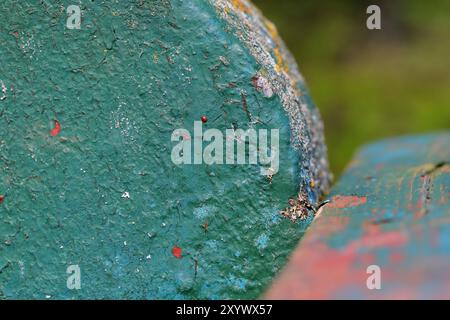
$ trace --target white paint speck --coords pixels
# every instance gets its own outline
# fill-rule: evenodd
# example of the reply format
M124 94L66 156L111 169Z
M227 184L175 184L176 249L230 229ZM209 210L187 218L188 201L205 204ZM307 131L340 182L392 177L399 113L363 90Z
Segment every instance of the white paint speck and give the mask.
M3 94L0 98L0 100L2 100L6 99L7 95L6 97L7 88L2 80L0 80L1 88Z
M18 261L19 267L20 269L20 273L23 277L24 273L24 269L25 270L23 261Z
M135 121L131 120L128 116L127 107L126 103L121 102L116 110L111 112L110 129L118 129L123 137L127 137L130 142L135 142L135 137L138 135L139 131L136 125Z

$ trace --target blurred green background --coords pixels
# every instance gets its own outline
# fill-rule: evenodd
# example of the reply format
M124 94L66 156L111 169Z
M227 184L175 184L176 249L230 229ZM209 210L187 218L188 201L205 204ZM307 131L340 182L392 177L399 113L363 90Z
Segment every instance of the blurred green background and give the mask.
M320 110L324 120L331 167L335 175L339 176L359 146L374 140L398 135L450 129L450 0L435 1L411 0L369 1L257 0L251 1L260 8L265 16L275 23L281 36L296 59L314 100ZM381 7L381 30L367 30L366 25L366 9L372 3Z

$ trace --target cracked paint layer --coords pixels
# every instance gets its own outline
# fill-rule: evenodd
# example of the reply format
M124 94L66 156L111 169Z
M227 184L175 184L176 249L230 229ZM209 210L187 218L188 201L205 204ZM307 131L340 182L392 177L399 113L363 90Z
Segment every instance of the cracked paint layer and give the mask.
M0 194L7 196L0 206L0 298L39 299L247 299L259 296L285 262L312 219L312 215L293 223L279 214L292 198L302 194L302 205L315 205L330 183L321 121L294 63L271 24L245 2L234 1L232 6L206 0L99 1L83 3L81 29L65 29L67 15L63 2L33 2L5 0L0 2ZM171 162L172 132L180 127L192 132L193 123L204 118L204 128L226 129L279 129L280 167L277 173L267 177L260 175L260 165L180 166ZM68 290L66 267L79 264L82 276L82 290Z
M324 139L323 126L318 110L312 102L307 91L304 80L300 74L294 59L279 36L275 26L271 22L264 18L258 9L246 0L211 0L219 14L230 26L232 31L245 45L262 68L252 79L255 87L267 97L271 96L275 93L281 100L284 110L288 113L290 122L292 143L293 147L299 150L302 158L301 164L304 172L300 180L301 185L299 193L307 191L311 204L316 205L319 198L328 191L332 177L329 170L326 148Z

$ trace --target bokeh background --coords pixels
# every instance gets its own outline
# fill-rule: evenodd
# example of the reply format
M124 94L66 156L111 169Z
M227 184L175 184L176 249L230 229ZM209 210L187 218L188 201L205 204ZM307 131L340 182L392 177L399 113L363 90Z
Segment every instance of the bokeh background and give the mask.
M305 78L313 98L320 110L324 120L331 167L336 177L340 175L358 147L375 140L393 136L450 129L450 0L425 1L419 0L353 1L345 0L252 0L260 8L265 16L275 23L280 35L296 58L301 72ZM366 9L372 3L381 7L381 30L367 30L366 25Z

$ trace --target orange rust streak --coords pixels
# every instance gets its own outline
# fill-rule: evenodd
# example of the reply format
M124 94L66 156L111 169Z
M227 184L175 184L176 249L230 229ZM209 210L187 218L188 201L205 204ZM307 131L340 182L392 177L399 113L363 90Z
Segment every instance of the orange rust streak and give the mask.
M231 2L234 7L239 11L249 14L250 12L250 8L240 0L232 0Z

